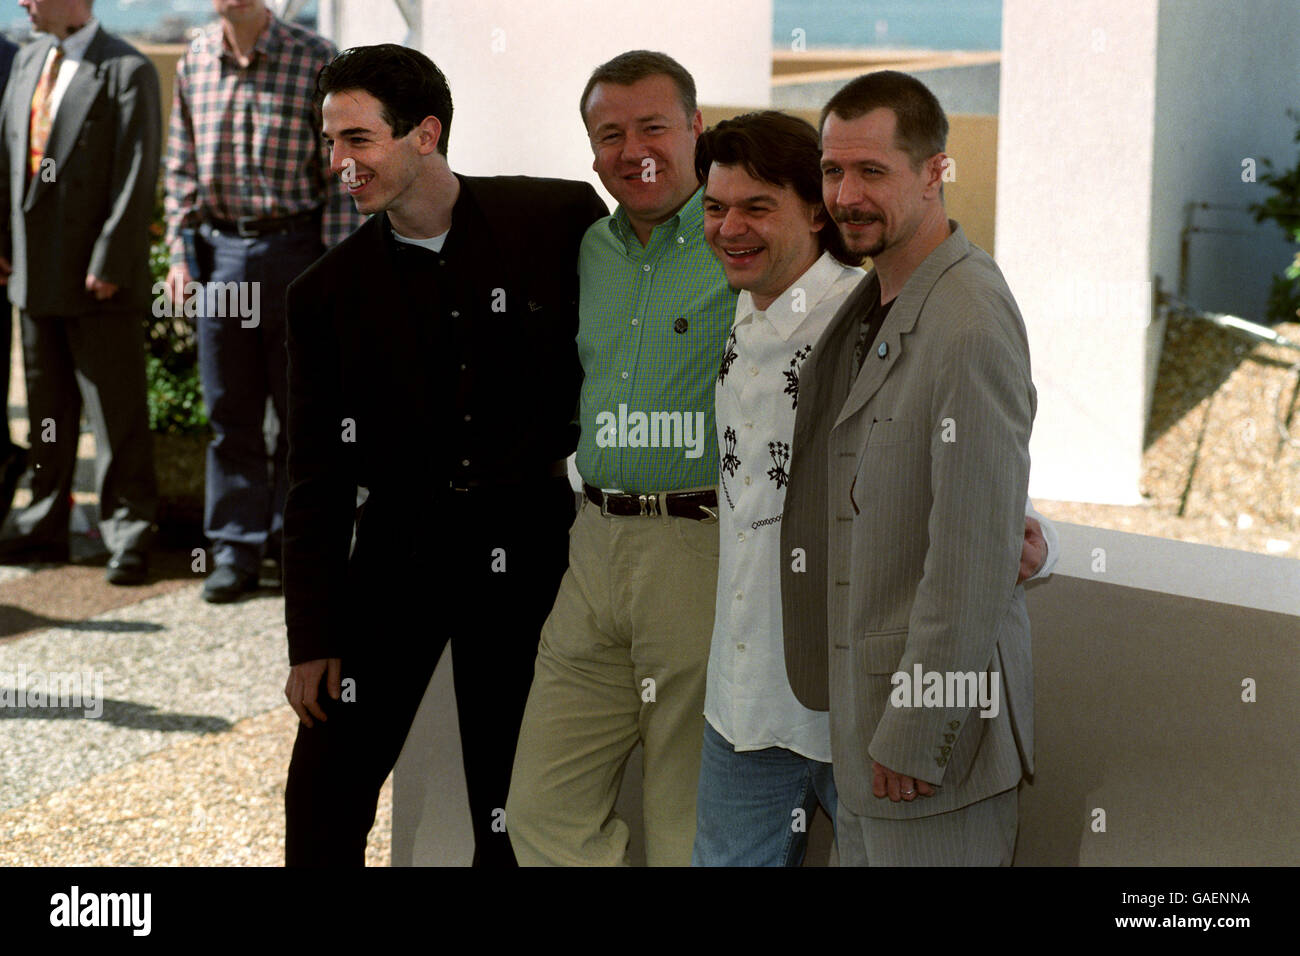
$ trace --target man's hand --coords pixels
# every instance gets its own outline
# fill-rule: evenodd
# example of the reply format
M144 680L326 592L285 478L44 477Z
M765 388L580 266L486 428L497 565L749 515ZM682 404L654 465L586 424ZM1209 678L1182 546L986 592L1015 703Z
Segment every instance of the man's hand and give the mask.
M185 262L182 261L171 265L165 280L173 303L183 308L186 297L185 292L186 286L193 280Z
M1022 583L1034 575L1042 568L1047 556L1047 546L1040 523L1036 519L1026 516L1024 539L1017 584Z
M311 660L292 666L285 689L286 697L303 724L309 728L313 726L312 715L324 721L328 718L317 703L322 677L327 675L327 686L330 697L337 701L341 695L341 659L337 658Z
M85 286L86 290L96 297L97 300L102 301L111 297L117 292L119 287L114 284L98 278L91 273L86 276Z
M0 255L0 285L7 285L8 279L12 271L11 263L5 258Z
M893 802L905 801L910 803L918 792L923 796L930 796L934 794L934 787L925 781L898 774L873 760L873 795L878 798L888 797Z

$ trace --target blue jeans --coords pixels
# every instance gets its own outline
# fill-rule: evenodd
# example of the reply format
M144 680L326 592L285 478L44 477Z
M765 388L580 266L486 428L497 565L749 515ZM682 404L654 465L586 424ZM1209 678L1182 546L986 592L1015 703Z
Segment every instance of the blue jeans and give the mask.
M207 451L205 533L214 546L213 563L255 573L262 557L280 558L283 510L287 489L286 459L287 363L285 340L285 297L287 285L323 253L318 229L249 238L220 233L205 224L195 240L198 271L192 278L201 283L258 283L259 315L245 321L240 315L210 315L202 307L197 322L198 357L204 397L214 435ZM278 433L270 450L264 428L269 396L278 422Z
M812 760L781 747L738 752L706 721L697 800L697 826L692 866L761 866L792 867L801 865L807 845L807 825L819 802L834 822L837 802L831 764Z

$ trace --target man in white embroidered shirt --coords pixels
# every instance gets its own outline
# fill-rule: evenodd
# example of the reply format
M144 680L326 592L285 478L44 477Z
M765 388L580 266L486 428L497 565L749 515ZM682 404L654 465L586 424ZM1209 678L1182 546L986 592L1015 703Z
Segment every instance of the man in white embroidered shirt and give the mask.
M709 660L693 865L798 866L805 855L807 823L819 802L834 820L837 798L832 774L828 713L805 708L793 694L785 669L780 588L780 530L802 366L844 300L865 276L823 207L819 136L810 123L768 110L725 121L702 134L697 143L696 174L704 185L704 235L739 295L735 322L718 375L716 412L720 457L720 560L714 631ZM1048 574L1055 559L1032 517L1026 535L1022 577Z

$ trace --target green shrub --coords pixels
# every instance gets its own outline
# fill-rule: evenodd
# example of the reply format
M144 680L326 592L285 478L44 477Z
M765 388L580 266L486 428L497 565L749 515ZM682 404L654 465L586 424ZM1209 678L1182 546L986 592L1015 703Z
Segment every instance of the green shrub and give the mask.
M186 317L154 316L151 311L145 318L147 398L151 431L183 435L207 435L209 424L199 380L197 346L194 327ZM153 283L165 280L170 264L170 257L163 240L164 232L161 193L156 203L154 221L151 227L150 269Z
M1275 173L1272 162L1266 158L1260 161L1265 170L1259 177L1260 181L1272 187L1274 194L1261 203L1253 204L1250 208L1257 222L1272 221L1277 223L1296 246L1300 247L1300 155L1295 166ZM1274 276L1266 309L1268 318L1279 321L1294 321L1300 314L1300 249L1298 249L1294 260L1281 274ZM1288 109L1287 116L1300 123L1300 112ZM1293 140L1300 144L1300 125Z

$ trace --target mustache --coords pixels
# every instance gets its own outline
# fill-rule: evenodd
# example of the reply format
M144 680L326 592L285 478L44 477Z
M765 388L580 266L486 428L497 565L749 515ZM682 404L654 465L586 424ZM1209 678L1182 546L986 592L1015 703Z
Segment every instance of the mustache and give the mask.
M841 223L866 224L881 221L881 217L873 214L858 212L841 210L834 213L833 216L834 221Z

